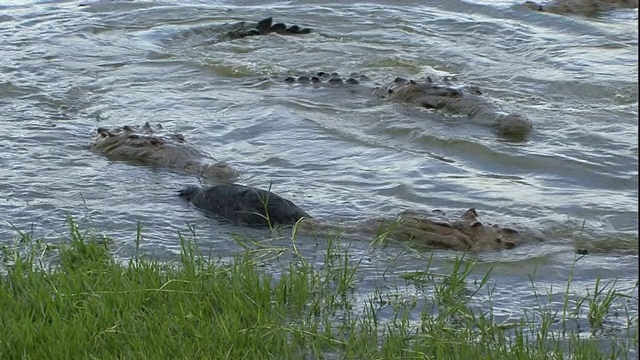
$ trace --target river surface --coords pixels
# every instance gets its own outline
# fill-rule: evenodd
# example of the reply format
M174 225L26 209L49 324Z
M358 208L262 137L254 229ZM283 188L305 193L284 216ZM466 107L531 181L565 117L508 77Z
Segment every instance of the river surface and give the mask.
M192 143L240 170L242 183L272 189L321 219L362 220L375 216L392 216L405 209L440 209L455 216L474 206L485 220L541 233L546 240L510 251L478 255L480 262L496 266L494 277L502 287L496 293L505 313L514 314L532 301L529 277L534 271L540 283L562 285L576 257L575 248L587 249L590 254L577 261L573 284L584 291L600 276L605 280L617 279L621 291L632 291L638 280L638 10L621 10L595 17L567 17L531 12L510 1L392 1L354 2L244 0L240 1L180 1L90 2L86 7L75 1L3 1L0 10L0 243L11 243L18 228L52 240L66 233L65 216L112 235L122 257L132 253L137 223L143 227L142 251L166 260L181 250L177 234L194 226L201 246L224 258L240 250L229 234L264 238L270 234L230 226L205 217L176 196L177 189L199 181L180 173L108 159L87 149L91 133L97 126L155 123L184 134ZM478 86L505 110L527 114L535 126L527 142L503 142L493 131L470 120L329 89L260 82L258 78L318 71L344 73L361 72L378 81L389 81L398 76L419 78L428 74L455 75L460 82ZM313 28L312 34L297 36L268 35L215 43L192 28L245 20L256 21L269 16L283 22ZM354 242L353 248L372 260L361 264L364 281L375 278L393 256L367 250L368 241ZM415 270L424 267L424 259L407 255L399 270ZM297 245L309 254L316 252L316 240L304 237ZM445 265L453 253L436 252L436 257Z

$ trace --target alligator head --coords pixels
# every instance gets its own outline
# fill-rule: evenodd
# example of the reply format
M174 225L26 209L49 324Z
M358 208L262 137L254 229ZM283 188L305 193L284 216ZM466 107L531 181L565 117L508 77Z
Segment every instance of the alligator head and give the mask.
M527 116L520 114L507 114L500 111L483 93L478 86L453 86L447 83L439 84L433 82L431 78L419 82L398 77L392 82L375 90L374 94L382 98L400 102L409 103L429 109L441 109L456 114L465 115L476 118L488 119L502 137L516 139L521 139L526 137L532 129L532 124Z
M437 218L433 218L422 213L411 211L407 211L400 213L395 221L377 221L379 233L383 232L395 240L409 241L414 245L432 248L441 248L466 251L513 249L521 242L521 235L517 230L492 224L481 222L475 208L470 208L459 218L452 221L443 216Z
M210 155L197 149L187 142L182 134L164 132L161 125L153 127L147 122L143 126L101 127L94 133L90 147L94 150L109 155L168 167L188 173L198 175L204 178L219 181L232 181L237 179L239 174L227 164L215 161Z

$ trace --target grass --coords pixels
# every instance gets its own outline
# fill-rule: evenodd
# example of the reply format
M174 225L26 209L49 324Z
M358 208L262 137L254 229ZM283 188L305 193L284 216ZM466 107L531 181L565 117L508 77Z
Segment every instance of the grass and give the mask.
M123 358L150 359L182 358L197 359L308 359L325 358L358 359L600 359L635 358L631 350L638 347L637 309L632 312L625 303L630 295L617 292L614 283L603 284L598 280L593 290L581 297L574 296L567 285L562 309L555 309L538 293L539 305L525 311L522 319L508 323L496 323L492 308L479 308L472 303L476 297L491 298L491 273L473 281L469 278L474 263L464 258L456 258L448 274L429 271L429 260L424 270L392 276L407 286L396 291L377 289L365 300L356 296L360 261L352 258L347 244L341 244L338 238L329 238L323 264L313 265L298 252L294 230L290 247L278 249L263 248L256 242L242 242L246 250L229 262L217 261L198 253L196 238L179 235L183 252L175 262L161 263L150 260L138 253L124 265L111 258L110 239L83 232L69 219L70 237L62 244L48 244L20 232L16 244L4 246L0 282L0 359ZM616 313L624 312L628 326L614 333L603 331L614 308ZM261 265L278 263L279 271L267 272ZM572 326L573 322L589 326L588 333ZM284 252L291 255L289 261L279 261ZM139 232L135 240L138 246L141 238Z

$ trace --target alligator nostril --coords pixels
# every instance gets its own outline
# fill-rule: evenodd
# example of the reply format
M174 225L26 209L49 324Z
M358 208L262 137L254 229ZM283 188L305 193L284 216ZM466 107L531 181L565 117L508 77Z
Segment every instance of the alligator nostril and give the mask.
M496 238L494 241L497 243L502 243L502 239L500 238Z

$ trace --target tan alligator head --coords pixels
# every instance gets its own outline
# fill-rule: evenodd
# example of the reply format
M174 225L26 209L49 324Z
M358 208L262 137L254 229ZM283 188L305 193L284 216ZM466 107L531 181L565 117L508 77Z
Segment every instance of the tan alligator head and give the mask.
M469 208L460 218L449 220L443 215L437 218L413 211L407 211L400 213L396 219L391 221L385 220L377 221L379 235L383 233L393 239L410 242L414 246L430 248L441 248L465 251L469 250L473 251L511 249L517 246L521 241L521 235L517 230L488 223L484 223L480 220L477 211L473 208Z
M97 129L93 136L90 148L108 155L168 167L188 173L198 175L206 179L221 181L235 181L240 174L227 164L217 161L208 154L188 143L183 135L164 131L161 125L153 127L147 122L143 126L139 125L107 128L103 127Z
M393 82L375 90L374 95L394 101L408 103L429 109L443 110L453 114L457 114L486 120L497 129L498 134L510 139L519 140L525 139L532 129L532 123L527 116L520 114L508 114L501 111L496 106L488 97L484 96L482 90L476 86L454 86L445 81L441 84L433 82L431 78L427 78L423 81L408 80L403 78L396 78Z

